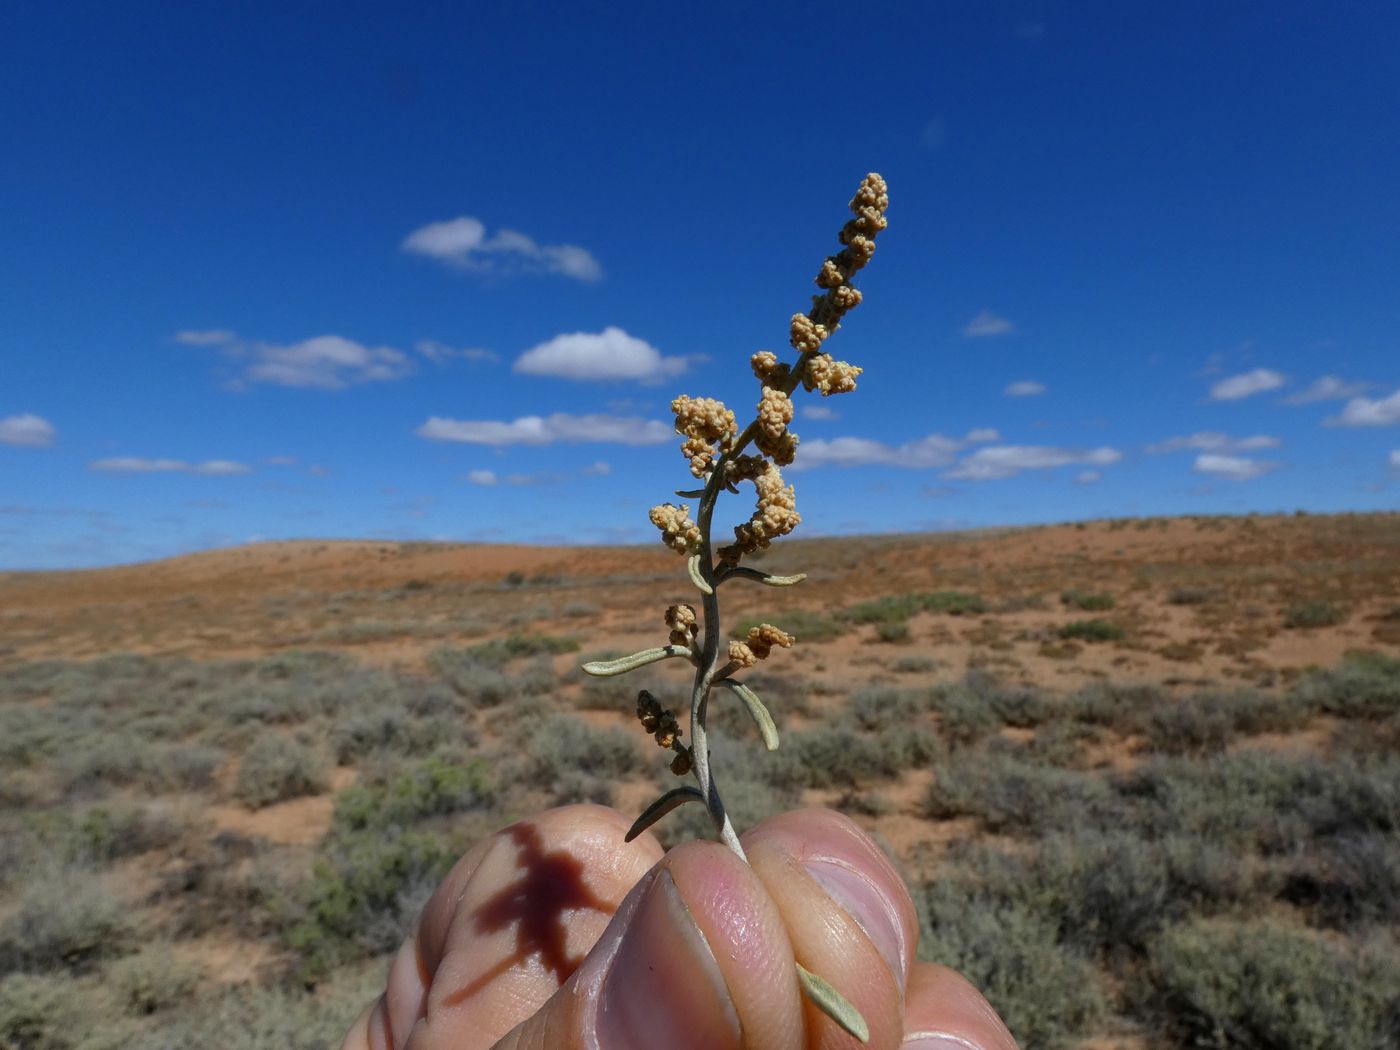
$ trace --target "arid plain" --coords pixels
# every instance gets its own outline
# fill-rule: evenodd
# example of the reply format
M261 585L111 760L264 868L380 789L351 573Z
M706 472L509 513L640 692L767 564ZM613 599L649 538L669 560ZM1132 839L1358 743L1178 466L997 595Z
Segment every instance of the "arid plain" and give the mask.
M726 584L726 628L768 620L798 636L748 677L776 716L784 746L763 756L741 711L717 711L713 761L741 824L794 804L836 805L872 832L900 863L924 915L926 957L958 965L985 986L1026 1047L1383 1046L1400 1031L1400 515L1125 519L985 532L782 542L756 563L767 571L808 573L794 589ZM695 598L680 558L655 548L552 548L306 541L257 545L105 570L0 575L0 1047L323 1046L380 979L387 952L450 860L476 836L545 804L594 799L636 813L671 776L632 713L639 686L681 709L686 669L676 660L615 680L588 680L581 661L664 643L663 609ZM664 842L700 830L682 811L660 827Z

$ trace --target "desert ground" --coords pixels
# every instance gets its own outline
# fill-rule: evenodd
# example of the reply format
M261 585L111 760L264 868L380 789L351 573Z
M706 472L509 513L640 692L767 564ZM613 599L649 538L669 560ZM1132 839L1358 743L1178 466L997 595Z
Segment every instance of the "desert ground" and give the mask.
M769 621L798 637L746 676L777 718L783 746L766 756L741 709L713 713L715 773L740 826L801 803L839 807L868 829L899 864L922 911L924 957L957 966L982 985L1027 1048L1400 1046L1400 514L1120 519L971 533L793 540L763 553L759 568L809 577L792 589L728 582L722 593L726 636ZM355 541L269 543L104 570L0 574L0 1049L333 1046L383 975L387 956L445 868L476 837L545 805L591 799L635 814L673 779L633 713L640 686L681 710L688 682L683 660L656 664L619 679L588 679L580 663L665 643L664 608L697 599L680 558L663 548L548 548ZM657 827L667 844L705 831L687 806Z

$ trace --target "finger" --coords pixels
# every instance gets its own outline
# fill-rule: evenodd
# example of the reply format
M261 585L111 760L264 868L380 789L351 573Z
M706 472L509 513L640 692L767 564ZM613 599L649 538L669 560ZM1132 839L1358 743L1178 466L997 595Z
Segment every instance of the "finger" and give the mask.
M1018 1050L1015 1039L985 997L968 981L954 970L930 963L916 963L910 974L906 1005L906 1035L901 1050Z
M582 1050L585 1046L616 1050L742 1050L804 1050L803 1012L791 948L780 914L753 870L722 844L707 841L688 843L673 851L629 893L585 963L545 1007L500 1041L494 1050Z
M582 962L628 891L663 853L650 833L628 844L622 841L630 822L613 809L585 804L547 811L508 827L477 844L452 870L427 904L414 931L391 963L387 992L364 1024L369 1050L433 1050L440 1047L467 1050L486 1047L545 1002ZM346 1041L345 1050L362 1050L363 1045Z
M898 1047L904 1034L903 999L918 937L917 913L900 876L874 842L852 820L830 810L811 809L776 815L755 826L743 839L750 862L783 918L798 964L829 982L860 1011L870 1028L870 1047ZM810 1002L804 1006L812 1050L858 1045L853 1039Z

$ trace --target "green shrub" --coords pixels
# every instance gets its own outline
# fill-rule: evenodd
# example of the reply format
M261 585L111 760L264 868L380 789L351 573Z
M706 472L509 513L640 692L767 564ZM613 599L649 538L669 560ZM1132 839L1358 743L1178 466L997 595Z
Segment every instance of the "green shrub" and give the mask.
M25 813L25 822L37 848L64 862L85 865L101 865L122 857L146 852L167 846L177 841L186 831L186 822L168 805L157 803L145 804L114 803L83 808L71 807Z
M1374 958L1342 951L1307 931L1266 920L1195 920L1165 932L1152 944L1150 983L1156 1004L1173 1030L1196 1046L1269 1050L1326 1050L1343 1047L1378 1047L1394 1045L1400 989L1400 959L1393 951Z
M1285 611L1284 626L1290 628L1312 628L1337 625L1346 619L1346 615L1341 608L1331 601L1313 599L1296 602Z
M1023 905L992 900L966 884L943 879L930 884L918 895L921 913L919 958L956 968L986 995L1022 1046L1046 1050L1058 1050L1076 1045L1079 1037L1089 1033L1104 1011L1104 999L1088 960L1059 944L1054 923Z
M850 712L859 728L868 731L878 731L890 728L906 726L925 717L929 708L929 698L925 692L878 686L862 688L851 697Z
M37 871L22 891L17 909L0 927L0 974L17 970L49 970L61 968L81 971L99 959L123 953L130 947L134 934L129 909L104 889L96 877L72 868L55 871Z
M1060 627L1058 633L1061 638L1092 642L1121 641L1125 636L1123 629L1117 625L1101 619L1073 621Z
M551 793L557 803L589 801L611 804L614 782L636 774L643 769L643 759L635 736L618 727L597 728L569 715L553 715L535 726L526 743L527 774L533 783Z
M953 591L939 591L929 593L922 596L923 609L930 612L939 612L956 616L970 614L981 614L987 611L986 602L976 593Z
M1320 840L1313 851L1292 861L1279 894L1284 899L1306 908L1321 923L1341 928L1358 929L1377 924L1400 924L1400 841L1393 835L1381 833L1349 833Z
M959 751L938 766L925 798L925 815L935 819L967 815L979 817L991 831L1014 830L1038 835L1108 820L1118 809L1110 787L1102 780L1091 775L1032 764L999 753Z
M576 652L580 647L578 640L570 637L533 633L513 632L504 638L484 642L470 648L466 651L481 664L498 668L514 660L532 656Z
M875 740L844 725L827 725L784 735L779 751L763 760L783 778L779 781L783 786L820 788L839 787L858 788L873 780L893 775L899 770Z
M921 596L916 593L881 597L845 608L841 614L842 618L854 623L861 624L891 625L903 623L924 608Z
M268 730L260 734L244 754L237 776L236 796L251 808L258 808L290 798L321 793L329 786L329 771L323 758L309 747L279 732Z
M1105 611L1111 609L1115 606L1115 600L1113 596L1107 593L1099 592L1088 592L1072 588L1064 591L1061 595L1061 603L1068 607L1084 611Z
M881 622L876 624L876 636L879 642L890 644L902 644L910 641L910 632L907 622Z
M356 784L340 794L336 801L333 821L335 828L347 830L405 828L431 817L491 807L496 798L496 787L483 760L456 761L443 755L435 755L408 767L384 782Z
M199 971L196 966L173 955L169 944L157 944L143 948L140 952L117 961L109 969L105 979L121 1006L129 1014L142 1016L159 1012L164 1013L188 999L199 981Z
M1371 652L1351 652L1337 668L1327 671L1316 671L1301 678L1294 687L1293 694L1299 704L1345 718L1375 719L1393 717L1400 713L1400 660Z
M937 714L940 734L945 741L958 746L969 745L1000 729L1002 722L994 707L983 697L967 687L965 683L935 688L932 698L932 706Z
M298 973L304 980L315 980L345 962L390 951L398 945L429 894L454 863L458 852L436 835L375 828L360 832L333 836L301 894L302 917L287 932L287 942L299 957Z

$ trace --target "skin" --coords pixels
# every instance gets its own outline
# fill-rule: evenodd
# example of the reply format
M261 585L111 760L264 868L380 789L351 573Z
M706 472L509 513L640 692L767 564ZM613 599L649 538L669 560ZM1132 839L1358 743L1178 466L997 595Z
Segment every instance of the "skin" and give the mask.
M901 879L872 840L849 819L830 810L803 810L769 818L742 837L749 865L718 842L690 842L666 854L650 832L624 844L629 820L610 808L582 805L544 811L482 840L457 863L424 909L417 926L392 962L385 993L354 1022L341 1050L601 1050L666 1047L672 1050L833 1050L861 1045L805 999L798 986L794 961L832 983L865 1017L876 1050L1015 1050L1016 1042L984 997L956 972L914 960L918 929L914 906Z

